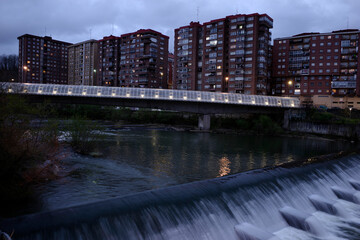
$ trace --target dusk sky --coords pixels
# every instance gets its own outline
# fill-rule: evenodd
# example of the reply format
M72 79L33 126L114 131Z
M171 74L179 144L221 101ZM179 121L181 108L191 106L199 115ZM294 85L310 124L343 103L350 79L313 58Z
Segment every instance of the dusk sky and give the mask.
M75 43L90 39L90 31L92 39L100 39L111 34L118 36L125 33L133 32L137 30L150 28L170 36L169 51L173 52L174 41L173 37L175 28L187 25L192 21L204 22L234 14L266 13L274 19L273 38L284 37L306 32L327 32L348 28L360 28L360 0L253 0L249 1L239 0L147 0L0 0L0 54L18 54L18 42L17 37L26 33L41 36L48 35L58 40Z

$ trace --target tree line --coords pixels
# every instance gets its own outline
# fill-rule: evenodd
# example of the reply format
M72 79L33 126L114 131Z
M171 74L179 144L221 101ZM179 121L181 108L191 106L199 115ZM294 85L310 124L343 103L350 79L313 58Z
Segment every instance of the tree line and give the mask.
M1 55L0 58L0 82L16 81L17 83L18 79L18 56L14 54L12 55Z

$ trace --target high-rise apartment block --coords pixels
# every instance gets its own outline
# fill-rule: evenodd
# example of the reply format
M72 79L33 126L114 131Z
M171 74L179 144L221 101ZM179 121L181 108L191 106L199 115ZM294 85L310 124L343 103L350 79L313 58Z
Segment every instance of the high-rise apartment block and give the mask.
M135 32L121 35L120 70L120 81L119 86L130 87L161 88L167 88L168 60L168 43L169 37L150 29L142 29Z
M174 88L173 87L174 69L174 55L173 53L169 53L168 56L168 72L167 76L168 74L167 87L170 89Z
M55 40L48 36L42 37L26 34L18 37L19 43L19 81L25 83L63 84L68 84L68 57L67 46L72 45L69 43Z
M175 29L175 71L174 88L180 89L239 93L250 94L259 94L263 95L267 93L270 76L270 54L271 34L270 30L273 25L273 21L267 14L257 14L243 15L243 14L226 17L201 24L198 22L191 22L190 25Z
M99 67L97 73L98 82L97 85L104 86L120 86L120 55L121 41L120 37L116 37L111 35L102 39L98 41L98 53Z
M98 53L97 44L98 44L96 40L90 40L74 44L68 47L68 56L69 64L68 71L69 85L86 85L91 86L96 85L96 80L98 60Z
M348 30L334 31L330 33L306 33L284 38L275 39L273 51L273 93L277 95L292 96L333 95L333 96L356 95L360 95L360 64L359 45L360 31L356 29L352 30Z

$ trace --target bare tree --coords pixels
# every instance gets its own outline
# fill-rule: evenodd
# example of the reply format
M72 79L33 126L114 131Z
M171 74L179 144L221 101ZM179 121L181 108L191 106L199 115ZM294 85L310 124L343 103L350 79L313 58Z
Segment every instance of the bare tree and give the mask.
M18 81L18 56L16 55L1 55L0 58L0 82L17 81Z

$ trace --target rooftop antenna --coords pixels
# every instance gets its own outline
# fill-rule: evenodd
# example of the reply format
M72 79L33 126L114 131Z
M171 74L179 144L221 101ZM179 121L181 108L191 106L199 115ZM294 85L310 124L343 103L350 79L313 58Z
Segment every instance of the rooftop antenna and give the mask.
M90 39L91 39L92 28L91 30L91 27L89 31Z
M347 29L349 29L349 17L347 17Z
M238 8L236 8L236 15L238 15Z
M47 33L46 25L45 28L45 37Z
M112 31L111 35L113 35L114 29L114 24L112 24Z

